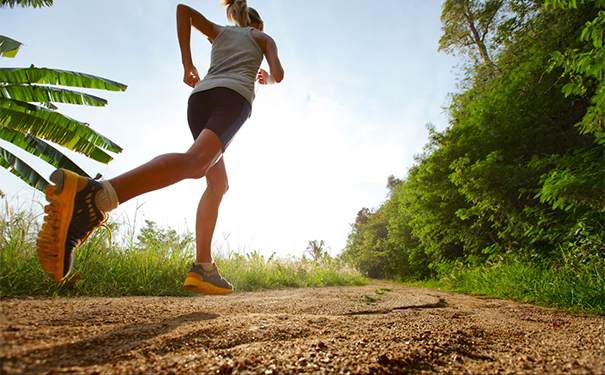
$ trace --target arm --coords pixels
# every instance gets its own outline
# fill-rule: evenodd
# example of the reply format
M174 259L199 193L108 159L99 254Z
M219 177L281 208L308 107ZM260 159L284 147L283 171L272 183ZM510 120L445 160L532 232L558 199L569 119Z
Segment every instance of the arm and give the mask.
M177 32L182 59L183 66L185 71L184 82L193 88L200 80L197 70L192 61L190 45L191 31L191 27L194 27L208 38L211 43L214 39L214 36L218 34L222 28L208 20L201 14L195 10L180 3L177 7Z
M264 84L269 84L280 83L283 79L284 75L284 71L278 56L277 46L273 39L265 34L266 38L266 42L264 51L263 51L269 65L270 74L262 69L259 72L258 77L259 83Z
M275 83L280 83L283 79L284 75L284 71L278 56L278 52L276 44L272 38L268 37L268 40L266 45L265 56L269 65L271 76L275 81Z

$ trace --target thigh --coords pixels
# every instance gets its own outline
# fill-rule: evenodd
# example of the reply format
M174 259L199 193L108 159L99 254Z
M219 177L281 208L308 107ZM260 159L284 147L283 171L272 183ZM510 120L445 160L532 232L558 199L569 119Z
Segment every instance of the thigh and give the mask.
M200 178L205 176L216 163L220 160L222 153L222 145L217 135L209 129L203 129L193 144L185 154L190 158L191 166L194 170L191 174L190 178Z

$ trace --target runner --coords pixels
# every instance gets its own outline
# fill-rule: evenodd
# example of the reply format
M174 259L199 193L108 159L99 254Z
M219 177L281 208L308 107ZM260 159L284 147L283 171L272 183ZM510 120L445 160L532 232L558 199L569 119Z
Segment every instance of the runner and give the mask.
M220 203L228 188L228 181L223 154L237 132L250 115L255 95L254 86L256 79L261 84L280 83L284 75L274 40L263 32L264 24L257 11L247 6L246 0L222 0L229 20L237 26L220 26L210 21L194 9L180 3L177 8L177 30L184 71L184 82L194 88L189 98L187 116L194 143L186 152L161 155L135 169L107 181L97 181L80 176L70 171L59 169L51 174L50 179L55 185L48 185L46 196L49 203L45 208L45 221L38 237L38 259L44 271L57 282L66 278L72 269L73 251L85 241L91 233L107 219L108 213L120 204L145 193L163 188L188 178L197 179L206 177L207 187L198 206L196 222L196 260L192 265L184 284L184 288L205 294L228 294L233 292L233 286L221 276L212 259L211 244ZM206 36L212 45L210 67L206 76L201 80L191 57L190 40L192 26ZM260 68L263 58L267 59L270 73Z

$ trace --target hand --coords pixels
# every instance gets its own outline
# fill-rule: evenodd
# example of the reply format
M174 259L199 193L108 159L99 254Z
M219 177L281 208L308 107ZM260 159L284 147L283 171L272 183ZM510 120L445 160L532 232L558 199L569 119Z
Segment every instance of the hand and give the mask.
M192 65L192 66L188 68L186 66L185 70L184 83L193 88L195 88L195 87L200 80L198 72L195 66Z
M257 79L260 84L267 85L269 82L270 76L268 72L263 69L260 69L257 76Z

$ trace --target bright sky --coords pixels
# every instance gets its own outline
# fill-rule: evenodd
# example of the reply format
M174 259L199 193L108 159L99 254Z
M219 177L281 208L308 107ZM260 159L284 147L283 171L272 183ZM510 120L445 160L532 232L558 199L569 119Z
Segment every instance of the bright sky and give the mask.
M231 188L224 198L214 239L216 247L247 252L257 250L264 254L302 256L309 240L324 240L334 256L344 249L350 226L361 207L376 208L386 197L388 175L403 177L427 141L426 123L433 123L439 131L446 127L447 94L456 90L455 58L437 52L440 29L441 0L249 0L249 5L257 9L265 22L265 31L276 40L286 77L280 85L259 87L251 116L224 155ZM121 0L88 1L76 0L56 0L54 7L38 9L6 8L0 10L0 33L26 44L14 59L0 58L0 67L37 66L84 72L122 82L130 86L124 94L92 90L86 91L109 100L107 108L60 105L61 112L90 125L125 149L107 167L77 155L72 158L92 176L99 172L109 179L166 152L183 152L193 143L186 121L186 102L191 89L182 82L183 73L177 41L175 17L177 1ZM181 232L194 231L196 207L206 185L204 180L189 180L125 203L111 217L132 224L149 220ZM26 206L32 200L43 202L43 195L34 193L19 180L2 168L0 186L13 206ZM216 23L228 24L219 0L185 2ZM208 69L210 45L200 34L194 34L191 49L200 74ZM48 176L53 168L31 163ZM7 143L0 141L2 146L26 158Z

